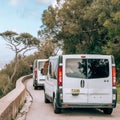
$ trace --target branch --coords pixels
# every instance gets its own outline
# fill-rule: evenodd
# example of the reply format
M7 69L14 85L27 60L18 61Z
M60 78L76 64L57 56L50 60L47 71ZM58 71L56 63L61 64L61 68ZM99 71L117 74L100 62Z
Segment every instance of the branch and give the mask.
M82 31L83 33L87 33L99 31L99 29L94 29L90 30Z
M25 53L29 51L30 50L36 49L34 48L29 48L27 49L23 52L23 56L25 56Z
M26 46L22 48L19 50L18 49L18 53L22 52L23 50L27 49L28 45L26 45Z
M16 47L9 44L6 44L8 47L9 48L13 51L15 51L15 48L13 47Z

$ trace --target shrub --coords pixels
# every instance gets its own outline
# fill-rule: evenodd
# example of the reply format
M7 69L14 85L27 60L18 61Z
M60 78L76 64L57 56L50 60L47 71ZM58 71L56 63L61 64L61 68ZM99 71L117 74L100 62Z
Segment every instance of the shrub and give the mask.
M35 54L25 57L19 57L19 63L17 69L17 71L13 79L13 81L15 81L14 83L10 80L11 76L12 75L15 63L14 59L13 61L12 61L4 67L5 68L0 71L0 97L4 96L6 94L12 90L15 86L16 80L17 80L22 76L27 75L31 73L30 67L31 63L32 65L35 58L36 59L42 58L39 53L35 53Z
M31 70L30 72L30 68L29 64L26 64L22 59L20 62L19 60L19 64L17 70L17 71L14 77L14 81L15 81L22 76L30 74Z
M120 68L118 68L117 71L117 83L120 84Z
M0 71L0 97L4 96L5 95L9 92L14 88L15 88L16 80L20 78L20 77L25 75L30 74L31 71L30 70L29 65L24 62L26 61L20 60L19 63L16 74L15 74L14 78L13 78L15 82L13 83L10 79L11 76L13 71L14 65L14 61L13 61L9 64L6 65L5 68Z
M9 92L12 88L12 84L10 79L8 75L6 74L1 74L0 72L0 77L1 75L0 80L0 97L1 97Z

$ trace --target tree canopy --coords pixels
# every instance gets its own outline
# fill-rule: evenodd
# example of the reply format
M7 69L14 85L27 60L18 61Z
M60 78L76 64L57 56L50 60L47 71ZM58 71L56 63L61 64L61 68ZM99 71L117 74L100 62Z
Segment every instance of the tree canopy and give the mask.
M43 12L42 20L43 24L40 30L39 34L42 34L40 35L46 37L50 37L54 40L52 41L59 43L59 42L63 43L63 52L69 54L82 53L86 53L86 54L90 53L107 54L112 54L116 56L117 53L120 52L120 46L119 48L120 42L120 4L119 0L64 0L64 2L61 2L61 0L57 0L57 5L55 6L49 6L48 9ZM116 49L112 48L116 47Z
M17 68L19 63L19 59L20 55L24 55L25 51L26 53L27 51L37 47L38 49L40 41L36 38L31 35L32 34L27 33L23 33L19 34L15 32L11 31L6 31L2 33L0 33L1 38L2 36L6 42L7 46L13 51L15 52L15 64L13 68L15 69L13 71L10 78L12 81L12 82L16 82L14 81L13 80L13 79L17 71Z
M103 46L106 46L110 40L113 44L120 41L120 4L119 0L66 0L62 3L61 0L59 0L54 8L53 6L49 6L47 10L44 11L42 18L43 24L40 31L42 36L47 36L45 37L51 36L54 41L58 42L62 41L63 43L63 49L64 53L102 53Z
M18 54L20 54L22 52L26 52L28 50L39 47L39 42L40 42L37 38L32 36L31 34L27 33L23 33L19 34L15 32L11 31L4 31L6 32L0 33L0 36L2 36L6 42L7 46L13 51Z

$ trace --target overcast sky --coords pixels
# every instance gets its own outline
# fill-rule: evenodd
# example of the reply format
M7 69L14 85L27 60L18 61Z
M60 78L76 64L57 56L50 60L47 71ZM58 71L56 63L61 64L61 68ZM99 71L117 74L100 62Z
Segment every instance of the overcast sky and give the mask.
M16 31L14 32L21 33L26 32L31 34L36 37L37 35L37 31L39 30L41 23L42 25L41 17L44 10L48 8L49 5L54 4L56 0L0 0L0 33L3 32L5 32L7 30ZM7 62L8 62L13 59L13 52L9 49L7 47L3 39L1 37L0 39L0 65L1 63L3 64Z

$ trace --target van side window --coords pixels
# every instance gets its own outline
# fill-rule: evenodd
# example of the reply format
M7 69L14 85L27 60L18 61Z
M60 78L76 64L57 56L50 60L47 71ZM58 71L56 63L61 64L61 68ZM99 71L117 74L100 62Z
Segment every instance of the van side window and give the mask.
M55 65L53 62L50 62L49 65L49 73L51 77L52 78L56 79L55 70L56 72Z
M43 69L43 75L47 75L48 71L49 60L48 62L47 60L44 64Z
M109 60L107 59L66 59L66 74L68 77L83 78L87 78L91 79L96 78L104 78L109 76Z

